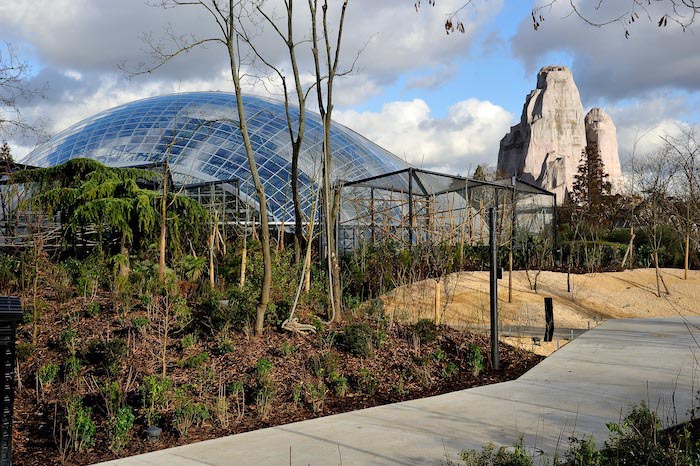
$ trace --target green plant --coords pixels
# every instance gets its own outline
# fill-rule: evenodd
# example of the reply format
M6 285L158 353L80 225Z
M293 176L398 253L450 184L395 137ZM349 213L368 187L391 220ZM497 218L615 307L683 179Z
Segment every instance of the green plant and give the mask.
M281 343L279 347L279 351L280 355L286 357L291 355L296 349L296 348L291 342L285 341Z
M408 394L408 390L405 385L405 375L402 373L399 378L399 380L395 386L395 390L396 394L400 397L402 397Z
M330 350L327 350L320 353L312 355L307 364L307 366L312 374L316 377L322 378L328 376L337 372L340 364L340 359L338 354Z
M195 338L194 334L187 334L182 338L181 343L181 348L184 350L192 347L195 343Z
M470 344L469 349L466 356L466 360L467 364L471 367L474 376L478 376L484 369L484 358L483 354L481 350L478 346L474 344Z
M70 356L63 362L63 372L65 379L74 379L79 375L82 368L82 362L78 357L74 356Z
M173 383L169 379L154 375L143 377L140 390L142 402L145 412L146 422L148 426L153 426L160 416L160 410L162 409Z
M428 319L419 319L412 327L413 331L420 339L421 343L425 344L429 344L437 339L438 332L438 328L432 320Z
M134 424L135 418L132 408L125 406L120 408L115 417L111 417L109 422L112 432L112 439L110 443L110 449L114 452L120 452L125 447L129 440L130 434Z
M274 366L272 362L267 359L261 358L256 363L255 372L257 380L259 385L265 385L269 382L272 370Z
M68 351L71 356L75 355L77 351L78 340L79 336L77 331L71 328L68 328L60 334L60 340L63 347Z
M73 396L68 400L66 408L67 427L71 445L74 451L79 452L86 450L94 445L96 430L96 426L91 417L92 413L91 407L85 407L79 397Z
M379 386L379 383L373 372L366 368L360 368L357 379L357 386L358 390L367 394L374 397Z
M187 368L198 368L203 366L209 359L209 354L206 352L201 352L199 353L179 362L179 366Z
M26 361L33 356L36 350L35 346L30 342L18 342L16 345L16 356L19 361Z
M93 301L88 304L86 310L87 315L92 318L96 318L100 314L101 308L99 303Z
M185 392L179 391L175 404L173 415L173 425L181 437L186 437L193 424L200 428L202 423L210 417L209 411L204 404L192 402Z
M245 388L243 382L237 381L232 383L229 387L229 392L235 407L236 411L236 417L240 420L244 416L245 412Z
M322 380L318 380L313 383L305 384L306 391L305 392L307 401L311 407L314 414L316 414L322 411L328 391L327 387Z
M218 355L222 355L234 352L235 350L235 345L232 340L227 338L223 338L218 341L217 349Z
M256 406L258 414L262 420L266 420L268 418L274 399L276 396L276 392L275 388L269 385L264 385L257 391L256 398Z
M58 375L59 371L59 366L53 363L47 363L39 368L37 372L37 376L40 386L42 390L52 384L56 379Z
M215 397L214 408L215 419L222 428L227 428L229 424L229 404L224 385L219 385L217 396Z
M113 380L104 384L100 389L100 392L104 400L106 413L108 418L112 418L117 416L118 412L122 406L124 394L118 382Z
M450 379L458 375L459 370L457 365L452 361L447 361L443 368L441 373L443 378L448 379Z
M532 455L524 448L522 439L512 447L504 447L496 448L494 444L490 443L482 447L481 451L473 450L463 451L459 454L466 466L534 466Z
M349 389L348 382L347 378L335 372L330 374L329 379L333 386L334 393L339 397L344 397L347 393Z
M351 323L346 325L341 335L342 348L352 354L364 357L370 357L373 352L373 335L374 333L371 327L365 323Z
M148 318L144 316L134 316L136 317L132 317L131 322L132 327L140 331L142 331L148 328L149 322Z
M292 399L295 405L299 405L301 398L303 390L303 384L297 384L293 387L292 398Z
M439 348L432 353L432 359L437 362L445 362L447 359L447 355L443 349Z
M107 340L93 340L88 343L88 360L92 363L104 369L108 374L115 375L119 372L121 364L128 350L128 345L125 339L119 338L114 338Z

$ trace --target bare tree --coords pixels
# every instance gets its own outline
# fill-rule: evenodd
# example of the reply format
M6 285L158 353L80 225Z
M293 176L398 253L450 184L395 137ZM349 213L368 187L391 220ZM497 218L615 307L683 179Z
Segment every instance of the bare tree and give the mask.
M661 297L661 285L665 288L666 295L670 293L661 273L659 254L663 246L663 232L669 225L670 218L669 213L671 209L669 195L675 172L673 163L667 152L667 148L663 148L660 153L652 154L631 161L632 173L632 182L635 193L642 200L636 209L635 216L636 221L646 232L655 268L657 289L657 296Z
M329 28L328 7L328 0L322 0L320 24L319 25L318 8L319 0L308 0L311 17L312 43L312 52L314 61L318 109L323 125L322 192L322 199L329 271L329 286L331 306L331 321L336 318L341 319L341 302L340 269L336 250L335 223L340 207L340 192L332 189L332 151L330 135L332 122L333 100L333 88L335 79L339 73L338 69L345 16L349 0L343 0L340 10L335 41L331 38ZM321 52L318 47L323 47Z
M198 47L210 44L214 44L225 47L232 81L236 97L236 106L239 127L259 207L261 223L261 244L263 259L263 281L256 311L255 333L262 336L264 328L264 319L269 301L272 276L272 265L270 249L270 236L267 203L264 187L258 172L247 124L247 119L243 103L242 80L242 67L249 51L242 47L246 43L243 22L251 17L251 2L240 0L161 0L156 5L164 8L189 7L197 8L206 12L212 20L214 35L201 38L178 34L171 28L168 34L168 39L175 50L170 50L146 36L146 41L151 49L157 64L140 69L137 73L153 72L173 59Z
M256 6L257 10L274 30L287 49L292 72L294 92L298 109L298 118L294 122L290 107L290 94L287 82L287 77L278 67L274 66L259 53L256 47L252 47L256 54L279 78L282 84L284 95L286 118L292 149L291 178L291 187L295 221L295 250L297 263L301 260L301 253L305 248L306 241L311 241L311 238L305 238L303 225L306 217L301 207L298 178L299 172L299 158L305 134L306 112L306 102L312 87L304 88L300 74L297 53L298 42L295 37L293 24L294 14L294 5L293 0L284 0L285 12L285 26L278 25L274 17L263 8L264 0Z
M675 199L674 205L676 213L675 217L678 221L676 222L677 230L682 237L682 241L684 253L684 279L687 279L689 267L691 244L697 242L698 225L700 221L700 201L699 197L700 169L700 142L696 130L691 126L680 127L680 134L676 136L662 136L665 146L665 152L669 157L674 167L674 175L673 195Z
M31 70L28 62L19 59L12 44L9 42L0 43L0 139L5 139L17 133L33 132L36 126L27 122L20 109L21 101L26 101L40 94L41 89L32 89L27 81Z
M669 23L677 25L685 32L695 21L697 16L700 12L700 1L696 0L628 0L621 8L606 14L600 12L606 4L615 3L610 0L584 1L564 0L569 6L569 16L574 15L590 27L601 28L612 25L620 25L626 39L630 36L630 27L641 19L645 18L661 27L666 27ZM475 0L466 0L455 9L445 13L445 30L447 34L455 32L465 33L466 29L459 15L468 7L474 7ZM542 1L532 9L531 14L533 29L538 30L554 6L559 0ZM438 0L414 0L414 7L416 11L420 10L422 3L426 3L430 6L435 6Z

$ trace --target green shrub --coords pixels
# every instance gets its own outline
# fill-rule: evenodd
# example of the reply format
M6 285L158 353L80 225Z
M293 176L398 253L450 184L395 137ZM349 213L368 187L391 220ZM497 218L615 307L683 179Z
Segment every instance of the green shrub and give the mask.
M16 356L19 361L22 362L26 361L31 358L34 354L36 350L35 346L30 342L18 342L16 345Z
M91 363L96 365L105 369L108 374L115 375L119 372L121 364L128 351L128 343L123 338L113 338L109 340L93 340L88 343L88 359Z
M59 371L59 366L53 363L47 363L39 368L37 372L37 377L39 381L40 387L43 389L52 384L57 378Z
M347 393L349 389L348 382L347 378L337 373L334 372L330 374L329 379L333 386L334 393L339 397L344 397Z
M192 425L200 427L203 422L210 418L210 414L206 406L202 403L193 403L186 394L180 393L177 398L173 414L173 425L181 437L186 437Z
M292 398L292 399L295 405L299 405L301 398L303 390L303 384L297 384L293 387Z
M374 333L371 327L365 323L351 323L346 325L341 335L341 344L343 349L348 352L355 355L365 357L370 357L373 352L373 335Z
M474 376L478 376L484 369L484 358L483 354L481 350L478 346L474 344L470 344L469 349L466 356L466 361L469 367L471 367Z
M181 346L183 350L190 348L195 345L195 336L192 334L187 334L182 338L181 342Z
M263 421L268 418L274 399L276 396L276 391L274 387L268 384L263 386L257 391L256 398L256 405L258 414Z
M501 447L497 449L492 442L484 446L481 451L471 450L461 452L460 456L466 466L534 466L532 455L524 448L522 439L512 447Z
M119 409L116 416L110 418L110 424L112 436L110 448L113 452L120 452L125 447L129 440L131 431L133 427L135 419L134 413L130 407L126 406Z
M379 386L379 382L373 373L369 369L365 368L361 368L359 371L356 383L359 391L367 394L374 397Z
M260 358L256 363L255 372L257 381L259 385L263 385L267 384L270 380L271 373L274 366L272 362L264 358Z
M180 362L181 367L190 368L198 368L202 366L209 360L209 356L208 352L201 352L188 358Z
M231 339L227 338L222 338L218 341L217 348L217 353L220 355L231 353L235 351L235 344Z
M75 355L77 351L78 340L79 336L77 331L71 328L68 328L60 334L60 340L63 347L68 351L70 355Z
M101 309L101 307L99 303L93 301L88 304L86 308L86 312L89 317L94 318L98 317L100 313Z
M131 323L132 327L140 331L144 330L144 329L148 328L149 322L148 318L144 316L136 316L131 319Z
M438 332L438 328L432 320L428 319L421 319L411 326L413 331L420 339L421 343L425 344L429 344L437 339Z
M143 406L145 411L146 424L153 427L158 420L162 409L172 386L172 382L169 379L154 375L143 377L140 388L140 392Z
M74 356L69 356L65 361L63 365L63 372L65 379L74 379L79 375L82 368L82 362L78 357Z
M70 440L73 450L77 452L81 452L92 447L94 444L96 432L96 426L92 419L92 411L90 407L84 407L79 397L74 396L69 399L66 409L67 427Z
M457 365L452 361L447 361L447 362L443 368L441 373L443 378L448 379L454 378L458 375L459 369Z
M305 384L306 392L305 390L307 403L311 406L313 413L317 414L322 411L328 391L327 387L321 379L313 383Z
M124 393L117 381L109 381L99 388L105 403L105 408L108 418L115 417L122 406L124 398Z
M340 358L338 354L329 350L328 350L312 355L307 364L308 368L313 376L320 378L326 377L337 372L340 365Z
M295 352L296 349L294 345L287 341L285 341L280 344L279 349L279 354L284 357L290 356L291 354Z

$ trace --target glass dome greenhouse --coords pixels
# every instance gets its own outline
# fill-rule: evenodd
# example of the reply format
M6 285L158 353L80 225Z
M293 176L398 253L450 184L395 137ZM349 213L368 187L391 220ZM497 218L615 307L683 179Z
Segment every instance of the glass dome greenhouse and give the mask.
M129 103L99 113L68 128L37 148L22 160L24 164L43 167L58 165L72 158L92 158L110 166L137 166L163 163L168 158L174 182L180 186L234 180L240 191L241 199L256 202L243 142L238 128L235 95L221 92L194 92L153 97ZM244 106L257 166L265 188L271 222L294 223L291 189L291 157L292 151L283 102L249 95L244 97ZM333 176L336 180L355 180L405 169L409 164L349 129L337 123L332 126ZM323 136L322 123L318 114L307 111L306 133L299 160L299 187L303 211L310 212L319 176ZM298 118L298 108L290 107L292 119Z

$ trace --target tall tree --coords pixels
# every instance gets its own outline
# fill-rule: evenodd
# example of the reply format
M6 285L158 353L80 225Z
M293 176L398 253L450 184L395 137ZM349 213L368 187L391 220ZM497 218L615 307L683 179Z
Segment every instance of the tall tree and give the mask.
M671 162L675 167L675 172L672 194L676 201L672 203L676 212L674 225L682 238L684 254L684 279L687 279L690 259L690 251L693 244L698 242L697 231L700 219L700 140L694 127L690 126L681 126L678 135L669 135L662 137L664 144L664 156L668 157Z
M599 148L594 144L590 144L583 150L577 173L574 177L574 182L571 195L571 199L577 212L581 217L592 228L598 228L604 224L607 216L605 207L606 197L610 195L611 189L611 184L608 180L608 174L606 173Z
M20 109L20 102L40 94L41 89L33 89L27 82L31 70L28 62L19 59L12 44L8 42L0 43L0 139L8 138L18 132L22 133L35 130L35 125L27 122Z
M97 236L97 242L105 252L116 239L120 252L128 260L130 250L134 247L146 248L157 241L160 224L160 211L158 207L158 192L138 187L141 181L153 183L159 180L160 174L146 170L108 167L92 159L74 159L54 167L26 170L16 173L15 181L20 184L27 184L34 194L34 200L42 209L50 214L60 213L65 230L63 237L67 247L76 247L86 226L91 226ZM183 253L184 231L193 242L204 237L207 212L199 203L182 195L166 199L172 207L173 215L169 220L169 245L173 254Z
M171 43L166 46L162 46L151 41L149 43L156 59L156 64L137 71L140 73L152 72L175 58L196 48L210 44L216 44L224 47L227 54L228 67L236 98L236 108L238 123L259 208L261 226L261 244L263 259L263 280L256 311L255 334L261 336L264 330L264 319L270 299L270 293L272 278L272 265L267 200L263 184L259 174L248 128L247 118L243 104L242 71L243 62L250 51L242 48L248 36L245 32L244 22L250 18L252 2L239 0L162 0L157 4L163 8L184 7L195 7L208 14L212 22L212 36L202 38L193 38L172 32L169 38ZM169 46L175 50L168 50Z
M308 0L311 17L312 49L314 63L318 109L323 123L323 153L322 196L329 271L331 314L330 320L342 318L341 311L341 302L340 269L336 246L335 225L340 206L340 192L332 188L332 150L330 134L332 123L334 81L339 73L340 54L345 16L348 5L348 0L343 0L340 9L336 35L333 39L330 34L329 23L329 7L328 0L323 0L321 4L321 17L318 17L319 0Z

